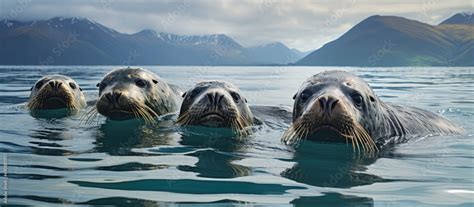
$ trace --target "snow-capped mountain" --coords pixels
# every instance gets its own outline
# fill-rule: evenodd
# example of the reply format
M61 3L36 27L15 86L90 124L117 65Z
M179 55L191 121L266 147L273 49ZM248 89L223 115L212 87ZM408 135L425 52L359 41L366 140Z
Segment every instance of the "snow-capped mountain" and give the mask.
M280 61L280 58L271 58L265 57L265 46L260 49L243 47L229 36L223 34L203 35L180 35L165 33L147 29L141 31L134 34L125 34L109 28L95 21L85 18L69 18L57 17L48 20L25 22L6 20L0 26L0 64L63 65L79 65L102 64L119 65L150 64L185 65L238 65L261 64L272 64L289 63L285 61ZM285 45L282 46L291 52ZM273 52L272 56L278 54Z

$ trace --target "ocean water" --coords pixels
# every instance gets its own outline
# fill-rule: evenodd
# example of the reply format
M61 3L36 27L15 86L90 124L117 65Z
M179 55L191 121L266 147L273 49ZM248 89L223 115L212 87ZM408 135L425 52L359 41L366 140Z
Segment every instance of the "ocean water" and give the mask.
M419 107L441 114L465 128L464 135L419 137L397 146L380 156L368 158L354 155L345 144L308 143L297 149L283 145L279 140L287 125L277 121L272 126L260 126L255 133L245 139L239 139L224 131L203 129L182 129L174 125L170 119L163 119L155 128L136 122L110 122L100 117L90 125L81 121L81 114L57 119L35 118L24 107L29 95L29 89L37 79L46 74L64 74L72 77L80 84L89 100L97 99L98 91L95 85L106 72L119 67L113 66L0 66L0 155L2 174L0 203L5 204L23 204L53 206L76 205L101 205L106 204L135 206L187 204L228 205L248 205L259 204L289 206L314 204L329 206L474 206L474 119L474 68L418 68L282 67L190 67L144 66L160 75L166 81L187 89L199 80L228 80L239 86L251 105L292 106L292 96L307 77L325 70L345 70L355 73L367 81L384 101Z

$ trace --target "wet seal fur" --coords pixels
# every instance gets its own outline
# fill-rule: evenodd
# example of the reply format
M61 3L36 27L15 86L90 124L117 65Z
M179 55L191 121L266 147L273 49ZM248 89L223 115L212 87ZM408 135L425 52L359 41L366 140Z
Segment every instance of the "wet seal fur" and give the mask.
M83 108L87 107L86 99L81 89L77 83L71 78L63 75L49 75L43 77L39 79L31 89L29 100L27 104L27 108L31 110L44 110L63 109L67 109L71 111L76 111Z
M238 87L231 83L223 81L203 81L197 83L189 90L182 95L184 99L182 104L177 122L178 123L184 126L189 125L196 125L209 127L230 128L242 135L246 135L248 132L246 128L253 125L254 121L253 115L247 103L247 99L243 96Z
M141 68L125 68L121 69L116 69L106 74L102 80L97 85L99 88L99 98L94 106L86 115L86 121L90 121L98 112L112 120L124 120L136 118L141 118L148 123L156 123L155 118L162 115L177 111L181 100L181 92L177 87L167 83L154 73L148 70Z
M356 75L342 71L327 71L312 76L305 81L293 98L295 100L293 108L293 123L282 137L282 141L287 144L297 144L301 139L332 142L351 142L354 149L358 151L373 153L378 151L388 144L400 143L405 141L412 136L438 135L463 133L462 129L442 116L422 109L382 102L374 93L368 84Z

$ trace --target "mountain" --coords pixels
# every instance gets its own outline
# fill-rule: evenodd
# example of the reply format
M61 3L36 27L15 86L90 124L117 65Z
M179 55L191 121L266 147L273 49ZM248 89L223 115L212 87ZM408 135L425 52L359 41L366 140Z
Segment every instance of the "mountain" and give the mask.
M274 42L268 44L247 48L247 57L251 58L251 61L255 63L265 64L266 63L283 64L287 64L295 62L303 57L303 53L301 52L290 49L282 43L278 42Z
M440 25L453 24L470 25L474 25L474 14L470 13L458 13L447 19L441 23L440 24Z
M183 36L165 33L158 33L152 30L144 30L132 35L132 39L136 41L136 45L141 46L136 50L142 57L138 56L136 62L140 64L154 64L177 65L236 65L249 64L248 58L244 57L245 49L231 38L225 35L220 34L216 35L188 36Z
M223 34L207 35L178 35L159 32L151 30L143 30L134 34L126 34L118 32L86 18L63 18L57 17L48 20L25 22L6 20L0 26L0 64L7 65L123 65L139 64L144 65L150 64L171 65L239 65L262 64L277 64L295 61L299 58L290 55L292 59L288 61L281 61L280 57L291 54L291 50L280 43L276 46L268 45L259 49L253 48L244 48L230 37ZM262 53L272 48L284 53L271 53L275 55L280 55L276 59ZM254 57L254 55L261 57L261 59Z
M308 55L296 63L296 65L315 65L338 66L463 66L474 65L474 27L472 24L472 19L467 19L466 14L457 14L438 25L431 25L416 21L394 16L381 16L377 15L369 17L353 27L347 32L337 39L324 45L324 46Z
M297 49L294 48L290 50L292 50L292 51L296 53L296 54L302 58L309 54L313 52L315 50L301 51Z

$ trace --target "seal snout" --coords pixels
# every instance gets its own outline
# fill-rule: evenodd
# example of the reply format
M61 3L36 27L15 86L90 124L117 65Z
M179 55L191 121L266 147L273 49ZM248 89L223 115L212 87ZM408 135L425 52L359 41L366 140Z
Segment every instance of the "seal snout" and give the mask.
M224 109L230 105L231 103L227 94L218 90L211 90L213 91L209 91L200 97L199 105L201 105L207 108L222 109Z
M350 128L350 121L347 120L347 112L342 105L342 100L333 94L325 94L327 93L317 96L308 102L306 108L302 114L296 122L305 127L308 132L306 138L310 140L341 141L346 140L340 138L345 135L344 131L346 131L345 128Z
M123 120L133 118L134 114L131 107L130 99L125 92L118 90L112 90L112 91L104 93L99 100L97 104L97 109L99 113L110 118L114 120Z
M331 95L324 95L326 96L319 97L318 100L320 106L322 111L326 114L331 115L332 110L336 107L336 105L339 101L340 100Z
M324 94L317 97L312 100L308 101L302 115L302 119L303 118L307 116L311 117L313 119L317 119L324 120L328 121L328 119L332 119L339 116L339 115L342 111L340 104L341 102L340 98L330 94Z
M52 80L48 82L48 84L51 88L52 90L56 92L59 91L62 84L62 82L53 80Z
M116 92L111 92L104 95L104 96L108 102L108 103L113 105L116 106L120 105L120 97L122 96L122 92L118 91L114 91Z
M236 116L236 111L232 101L232 98L227 92L219 90L208 90L200 96L198 100L191 106L191 111L194 117L200 117L199 119L203 125L227 127L229 123L228 119Z

